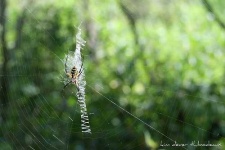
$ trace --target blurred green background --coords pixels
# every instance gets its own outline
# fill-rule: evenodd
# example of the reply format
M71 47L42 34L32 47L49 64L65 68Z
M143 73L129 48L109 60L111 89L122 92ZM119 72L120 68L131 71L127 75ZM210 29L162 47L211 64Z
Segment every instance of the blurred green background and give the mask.
M1 36L0 75L0 149L6 150L11 149L74 149L79 150L90 149L95 150L108 149L175 149L170 146L162 147L161 143L173 144L175 142L189 144L193 141L207 144L208 142L222 145L218 147L203 147L185 146L186 149L225 149L225 33L225 12L224 8L225 2L221 0L156 0L68 0L64 1L56 0L45 1L41 0L0 0L0 32ZM69 50L75 50L75 36L77 32L77 28L81 23L82 37L88 42L82 52L87 83L86 92L86 102L92 131L92 135L86 135L81 132L80 111L75 94L76 90L74 85L68 86L62 94L63 85L62 79L65 75L62 60ZM149 125L148 126L108 101L108 98ZM184 149L177 146L176 149Z

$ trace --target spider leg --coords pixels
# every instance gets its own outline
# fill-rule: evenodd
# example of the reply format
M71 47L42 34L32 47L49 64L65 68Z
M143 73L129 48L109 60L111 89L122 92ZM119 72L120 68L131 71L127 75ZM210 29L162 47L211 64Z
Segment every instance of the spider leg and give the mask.
M78 93L80 89L79 89L77 85L76 86Z
M69 81L66 85L65 84L63 88L62 91L71 83L73 82L71 81Z
M81 67L78 73L77 77L78 79L80 75L83 71L83 63L82 61ZM78 84L78 82L77 79L75 84L78 91L79 93L80 90Z
M68 51L65 63L65 73L67 73L67 63L69 51Z
M81 67L79 71L78 77L82 72L83 70L83 63L82 61Z

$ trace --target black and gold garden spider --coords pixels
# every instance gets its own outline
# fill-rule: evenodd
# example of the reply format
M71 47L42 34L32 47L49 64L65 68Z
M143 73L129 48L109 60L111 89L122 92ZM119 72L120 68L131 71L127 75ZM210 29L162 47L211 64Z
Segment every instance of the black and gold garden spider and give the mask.
M65 72L67 76L69 79L68 83L65 84L63 90L70 84L71 84L71 83L76 85L78 92L79 90L79 86L78 79L81 74L83 70L83 64L82 62L81 67L79 71L77 70L76 66L73 66L71 70L70 71L69 73L68 71L67 62L68 56L67 54L65 65Z

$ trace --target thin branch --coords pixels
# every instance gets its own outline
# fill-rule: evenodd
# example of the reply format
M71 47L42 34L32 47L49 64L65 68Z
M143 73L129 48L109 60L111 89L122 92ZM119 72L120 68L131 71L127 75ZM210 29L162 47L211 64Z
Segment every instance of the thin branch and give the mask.
M138 41L139 39L136 27L136 19L135 18L125 5L121 2L123 1L120 1L119 4L120 7L123 12L127 18L130 24L131 28L132 31L135 39L135 44L137 45L140 43Z
M5 20L6 14L6 9L7 5L6 0L0 0L0 24L1 30L0 40L1 44L0 45L1 51L3 58L2 70L1 71L3 75L6 74L8 74L8 70L7 68L9 60L9 54L6 42L6 18ZM1 106L0 110L1 110L0 114L2 118L3 121L7 120L6 119L6 110L8 102L8 94L9 88L8 79L5 75L5 77L1 77L1 85L0 92L1 102Z
M213 8L207 0L202 0L202 1L204 5L207 10L208 11L214 16L215 20L220 26L221 27L225 30L225 25L223 21L218 17L218 14L217 16Z
M15 50L19 48L20 48L20 46L22 39L22 34L23 28L25 21L26 12L25 9L19 17L18 16L16 27L16 33L15 46L12 48Z

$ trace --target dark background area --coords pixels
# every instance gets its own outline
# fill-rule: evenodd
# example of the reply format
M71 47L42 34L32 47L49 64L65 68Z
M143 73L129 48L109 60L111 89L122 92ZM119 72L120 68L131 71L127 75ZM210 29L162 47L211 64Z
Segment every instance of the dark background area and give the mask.
M187 146L182 149L225 149L225 35L224 2L220 0L199 0L195 1L185 0L104 0L68 0L64 1L56 0L46 1L38 0L0 0L0 101L0 149L6 150L11 149L74 149L78 150L89 149L95 150L104 149L175 149L171 146L163 147L159 145L163 143L171 145L175 142L189 144L193 142L220 144L220 147L201 147ZM85 47L82 51L87 84L86 91L86 101L92 132L91 136L81 133L80 111L76 96L76 89L75 85L70 85L62 92L65 76L63 59L69 50L73 51L76 45L75 40L77 28L81 23L82 36L87 42ZM129 111L131 115L119 107ZM115 102L118 106L109 101Z

